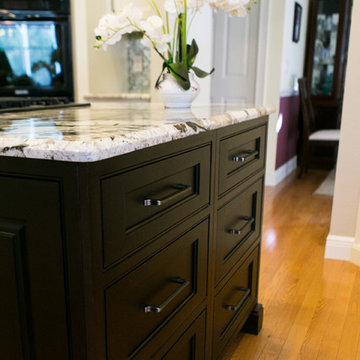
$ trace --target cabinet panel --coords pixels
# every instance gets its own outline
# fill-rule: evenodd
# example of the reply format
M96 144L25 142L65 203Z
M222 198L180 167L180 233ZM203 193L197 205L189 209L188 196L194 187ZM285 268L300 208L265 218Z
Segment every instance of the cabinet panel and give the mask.
M220 157L219 180L219 194L222 194L239 183L244 181L252 174L264 168L265 162L265 142L266 128L265 126L239 134L220 141Z
M0 344L0 350L1 356L7 359L20 360L29 355L29 332L27 326L26 310L25 301L29 299L24 298L25 294L24 273L22 255L24 240L20 233L23 226L8 222L0 221L0 290L1 298L0 317L1 321L0 334L0 339L4 339Z
M189 152L116 176L101 181L103 214L102 218L103 228L104 267L122 259L146 244L148 240L176 223L196 210L209 204L210 168L210 145L193 151Z
M64 360L70 358L70 335L68 329L68 317L66 279L64 240L62 236L59 183L51 181L17 178L0 176L0 248L2 258L1 265L1 288L10 290L0 293L7 295L0 297L0 309L1 319L7 322L10 327L12 334L6 332L5 337L1 337L0 342L1 356L7 359L17 359L22 351L22 359L34 358L38 360L59 359ZM22 347L16 348L20 342Z
M160 351L155 355L151 357L151 359L172 360L205 360L205 343L206 321L206 314L204 311L187 329L180 337L169 349Z
M234 265L244 254L245 252L260 235L261 227L261 211L263 192L263 180L261 179L254 184L248 187L217 211L217 217L216 243L215 254L215 278L217 284L221 279Z
M259 248L256 248L243 263L239 264L239 268L227 283L223 287L215 297L214 308L213 348L214 359L216 358L228 341L232 335L246 320L256 303L257 295L257 282L258 272Z
M206 297L207 277L208 222L208 221L205 221L179 238L152 258L137 268L127 276L111 286L105 291L107 335L107 351L109 360L129 358L147 358L141 351L158 334L162 340L171 333L195 306L199 304Z

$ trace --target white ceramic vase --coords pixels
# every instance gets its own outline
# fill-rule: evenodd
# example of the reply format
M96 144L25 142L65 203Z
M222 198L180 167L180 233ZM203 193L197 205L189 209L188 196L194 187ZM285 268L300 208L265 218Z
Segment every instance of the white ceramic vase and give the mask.
M169 73L165 73L157 88L157 91L161 98L164 104L165 108L170 108L174 109L179 108L190 108L192 103L195 99L199 93L200 87L195 78L193 73L189 73L190 85L189 90L185 90L179 85L174 77Z

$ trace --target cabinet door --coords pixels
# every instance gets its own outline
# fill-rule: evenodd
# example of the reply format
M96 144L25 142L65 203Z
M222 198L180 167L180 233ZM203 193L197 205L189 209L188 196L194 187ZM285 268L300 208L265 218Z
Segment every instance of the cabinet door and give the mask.
M257 300L258 265L259 261L259 247L257 247L237 269L233 276L230 279L222 288L216 296L214 303L214 316L213 339L213 358L216 358L230 339L244 324L255 305Z
M66 260L64 255L65 247L62 232L59 182L51 181L25 179L0 176L0 330L0 358L11 360L25 359L48 360L65 360L70 358L68 322L69 314L67 310L68 293L66 287L65 268Z
M340 128L341 110L344 88L348 48L351 19L352 0L314 0L311 4L310 16L308 29L309 37L307 44L307 61L306 76L311 89L311 99L314 109L316 117L316 127L319 129Z
M341 0L319 0L317 3L317 9L314 32L315 37L312 72L311 77L311 93L315 95L327 95L331 96L333 94L334 74L336 63L340 14L341 4Z
M156 355L152 356L151 359L172 360L205 360L205 346L206 318L206 314L204 311L187 329L179 338L178 340L164 351L164 350L159 351Z
M265 159L266 127L264 126L220 140L219 168L219 195L221 196L226 192L243 182L255 173L263 169L265 165Z
M173 332L206 297L207 275L208 229L208 221L206 220L186 233L122 279L108 287L105 292L106 308L107 359L112 360L129 359L148 359L151 352L160 347L161 343Z
M215 248L215 284L217 285L220 281L244 255L254 242L258 240L261 232L261 218L263 191L263 179L259 180L245 189L239 194L233 197L230 202L226 203L223 207L218 210L217 215L216 243Z
M206 146L132 170L128 172L101 179L102 216L104 264L105 268L121 261L146 245L152 238L200 208L208 205L210 201L209 197L210 181L210 146Z

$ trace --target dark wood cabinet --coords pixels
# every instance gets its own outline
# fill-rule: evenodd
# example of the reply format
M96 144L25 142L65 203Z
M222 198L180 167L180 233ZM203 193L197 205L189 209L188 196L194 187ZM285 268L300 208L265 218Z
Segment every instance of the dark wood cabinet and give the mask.
M259 179L255 183L249 182L240 187L240 192L235 192L232 196L230 201L217 210L217 222L215 252L215 283L217 284L226 274L239 260L243 256L245 251L259 238L261 230L261 220L262 208L263 180Z
M215 295L214 314L213 352L213 358L217 358L230 338L239 327L245 323L251 311L255 306L257 301L257 288L259 257L259 247L256 247L249 255L249 251L245 260L238 263L233 274L223 287L219 287L218 293Z
M176 341L175 343L171 343L171 346L162 348L155 354L150 359L173 360L201 360L205 359L205 348L206 318L206 314L204 311L185 331Z
M129 274L105 289L105 302L107 345L108 360L140 358L149 359L155 344L160 343L170 333L206 298L207 288L207 259L209 234L209 224L206 220L182 236L174 239L172 243L144 263L137 267Z
M26 360L114 360L131 359L202 360L219 359L227 344L242 327L256 309L259 265L267 120L265 116L259 118L112 158L91 163L77 163L0 157L0 312L1 324L0 353L3 359ZM254 327L262 328L258 320Z
M155 163L140 167L130 171L101 179L102 220L104 251L104 269L135 251L156 235L177 223L184 215L192 213L202 207L209 205L210 183L210 157L211 151L210 146L206 146L171 157Z
M61 184L57 181L43 178L33 179L25 177L1 175L0 180L0 282L1 300L0 304L1 332L1 356L5 359L36 359L43 360L51 358L55 352L59 359L69 359L70 333L68 318L68 307L67 260L62 223Z
M339 128L341 120L341 115L344 87L351 17L352 0L312 0L310 4L310 13L308 27L308 34L306 64L305 76L308 78L308 82L311 90L311 99L316 116L318 129L324 129Z

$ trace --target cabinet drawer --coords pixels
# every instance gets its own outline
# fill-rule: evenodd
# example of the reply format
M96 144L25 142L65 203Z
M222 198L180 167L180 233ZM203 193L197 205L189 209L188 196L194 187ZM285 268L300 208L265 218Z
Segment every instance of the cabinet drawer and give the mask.
M244 254L245 252L260 235L261 229L261 211L263 192L263 178L248 187L217 211L217 223L216 238L215 259L215 280L217 284L223 277L236 263Z
M208 221L206 220L179 238L152 258L140 266L128 275L110 287L105 291L107 348L108 360L117 360L131 358L150 358L146 346L151 341L151 349L157 348L156 344L166 338L206 296L207 276Z
M210 166L210 145L157 162L119 175L104 179L101 182L104 268L121 260L146 244L148 240L177 223L180 220L200 208L209 204Z
M264 126L220 141L220 157L219 180L219 195L223 194L226 191L238 184L257 171L263 169L265 165L265 147L266 127Z
M173 345L167 346L166 350L161 349L156 355L151 356L151 359L172 360L205 360L205 343L206 321L206 314L204 311L187 329Z
M257 295L257 282L258 272L259 248L256 248L241 265L232 277L224 286L215 297L214 312L213 345L214 358L216 358L237 329L244 324L256 303Z

